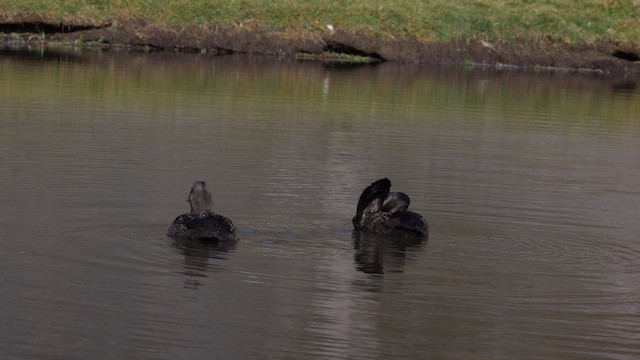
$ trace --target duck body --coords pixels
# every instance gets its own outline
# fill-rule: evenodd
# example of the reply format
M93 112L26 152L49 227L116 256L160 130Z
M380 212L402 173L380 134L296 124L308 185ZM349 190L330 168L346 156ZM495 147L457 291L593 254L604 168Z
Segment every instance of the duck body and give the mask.
M390 214L382 212L373 213L368 216L363 218L358 230L379 234L388 235L398 235L406 233L414 233L423 236L428 236L428 225L425 219L419 214L412 211L405 211L394 214Z
M238 231L231 220L221 215L215 213L211 210L213 203L212 195L208 190L204 181L196 181L193 185L187 201L191 204L191 212L184 214L178 216L169 227L166 234L173 239L186 240L208 240L222 242L233 242L238 241Z
M416 235L422 237L428 237L428 225L426 219L421 215L408 209L410 202L409 196L401 192L390 192L391 183L386 177L373 183L364 190L360 197L357 208L356 214L352 220L355 230L385 235Z
M237 230L231 220L221 215L209 211L195 214L189 213L178 216L169 227L167 233L168 236L175 239L194 240L198 239L203 240L211 240L229 242L238 240Z

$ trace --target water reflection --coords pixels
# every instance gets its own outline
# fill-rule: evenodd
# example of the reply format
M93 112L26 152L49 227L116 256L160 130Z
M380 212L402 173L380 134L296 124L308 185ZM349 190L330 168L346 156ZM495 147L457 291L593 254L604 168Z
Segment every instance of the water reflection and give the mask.
M235 249L238 242L222 242L204 241L196 239L173 239L170 244L184 256L184 261L182 262L183 274L185 277L183 288L195 290L202 285L202 278L207 278L207 272L223 270L224 266L220 261L226 261Z
M18 56L0 56L0 229L5 240L0 248L0 308L4 313L0 345L9 358L67 358L86 353L106 354L103 358L208 359L213 352L227 358L362 358L513 359L529 353L531 358L638 358L638 324L640 164L640 97L634 79L587 75L436 68L391 64L342 70L277 58L105 52L81 54L82 61L28 61ZM433 222L429 243L350 234L350 221L361 185L387 175L414 200L413 208ZM216 183L216 202L243 232L242 242L230 249L202 243L167 242L164 222L184 206L184 185L199 177Z
M87 54L83 52L79 52L61 51L53 49L44 49L22 48L12 49L0 47L0 59L4 58L9 59L15 59L22 62L26 61L33 62L50 62L63 64L70 63L74 63L78 64L89 61L92 61L93 56L87 56Z
M356 268L360 271L371 274L381 274L395 272L402 272L407 261L408 255L422 249L427 240L420 236L410 234L395 236L383 235L358 231L354 231L352 236L353 240L354 254L354 260L356 264Z
M614 94L616 93L631 94L636 93L638 88L637 84L637 80L633 79L623 79L618 82L613 83L611 86L612 89Z

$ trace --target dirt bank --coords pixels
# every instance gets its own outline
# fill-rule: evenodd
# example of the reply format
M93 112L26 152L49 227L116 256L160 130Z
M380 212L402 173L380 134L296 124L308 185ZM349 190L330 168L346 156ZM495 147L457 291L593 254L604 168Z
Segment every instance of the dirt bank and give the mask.
M354 34L338 30L334 31L268 32L239 26L234 28L213 28L197 27L176 29L159 27L141 20L113 21L72 21L61 23L37 16L25 17L9 17L0 15L0 43L7 45L60 43L91 44L95 46L119 46L176 51L200 51L226 53L266 54L290 56L301 53L319 55L329 51L368 56L383 61L390 61L435 64L484 64L494 66L517 66L533 68L545 67L587 70L615 73L640 74L640 44L623 44L611 42L574 45L547 41L506 43L478 40L452 41L445 43L427 43L405 38L384 39L364 34Z

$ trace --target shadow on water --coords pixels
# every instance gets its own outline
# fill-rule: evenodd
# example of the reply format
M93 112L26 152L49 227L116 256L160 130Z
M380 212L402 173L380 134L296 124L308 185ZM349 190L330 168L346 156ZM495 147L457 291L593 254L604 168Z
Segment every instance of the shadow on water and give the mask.
M613 83L611 86L612 91L615 95L617 93L628 94L632 94L636 93L638 89L637 82L638 81L627 79L622 79Z
M394 236L384 235L354 231L352 235L354 250L354 259L357 270L370 274L380 274L396 272L403 272L408 254L420 250L425 246L428 239L424 239L419 236L406 235Z
M171 245L181 253L184 257L182 264L184 271L183 273L186 277L183 288L196 290L202 283L202 279L207 277L206 273L213 270L218 270L222 269L221 265L214 262L227 260L229 256L236 248L237 242L213 242L198 240L189 240L171 239Z
M75 53L70 51L39 48L22 48L0 47L0 58L11 59L17 60L22 62L29 61L63 63L71 63L78 64L91 61L91 57L89 53Z

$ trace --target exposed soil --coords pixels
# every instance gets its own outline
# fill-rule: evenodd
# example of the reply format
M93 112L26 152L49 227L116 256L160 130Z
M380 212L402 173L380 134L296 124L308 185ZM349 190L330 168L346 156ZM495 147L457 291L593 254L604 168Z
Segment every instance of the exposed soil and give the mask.
M610 42L591 44L571 45L548 41L496 43L478 40L453 41L445 43L428 43L406 38L383 39L374 36L337 31L268 32L239 26L234 28L211 28L197 27L177 29L159 27L141 20L113 21L107 20L102 22L74 20L66 23L61 23L40 17L0 16L0 44L10 45L23 44L71 43L106 47L117 46L175 51L195 51L225 53L268 54L284 56L293 56L300 53L320 55L327 52L336 52L368 56L380 61L391 61L436 64L483 64L493 66L513 66L531 68L544 67L614 73L640 74L640 44L625 44Z

